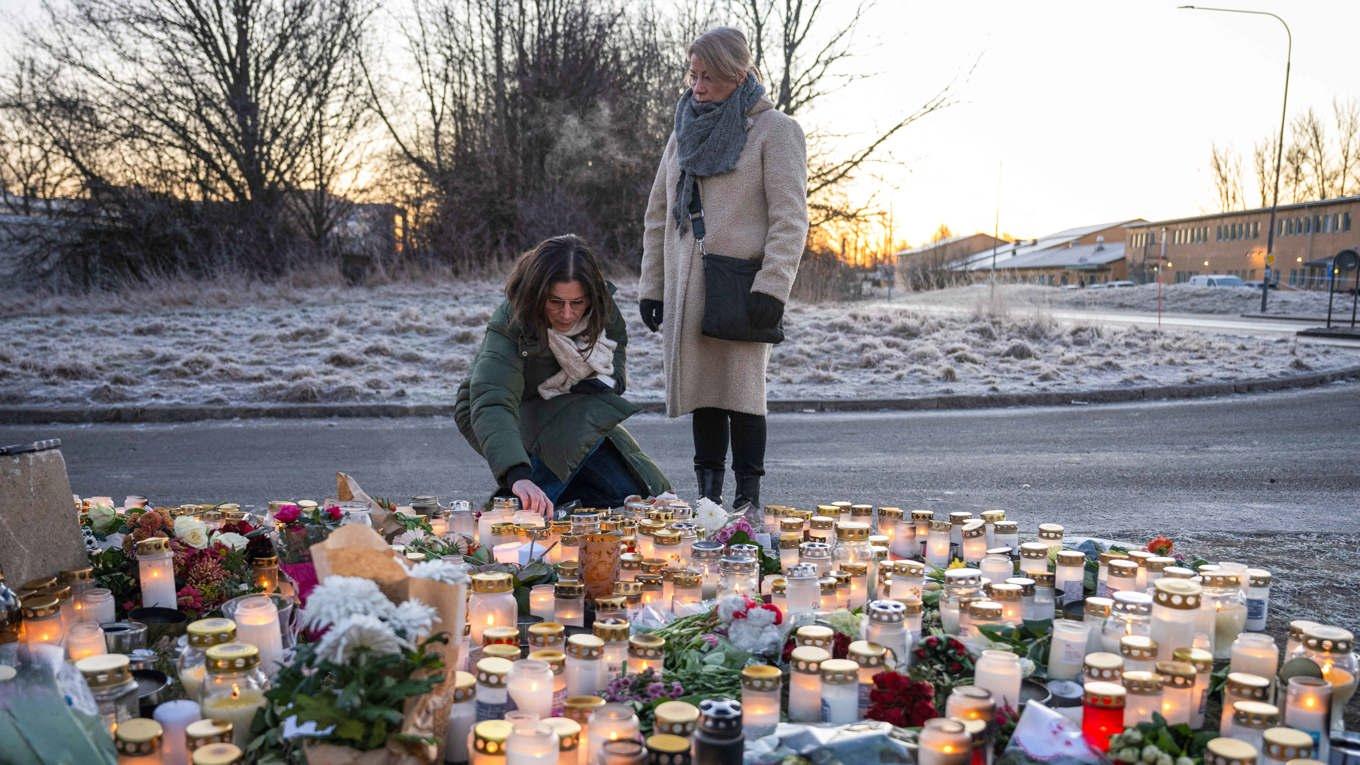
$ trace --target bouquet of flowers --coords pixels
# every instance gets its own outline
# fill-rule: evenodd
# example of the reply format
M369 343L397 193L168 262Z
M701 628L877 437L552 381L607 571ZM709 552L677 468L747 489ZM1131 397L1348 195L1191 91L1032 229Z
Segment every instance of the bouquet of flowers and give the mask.
M885 671L873 676L873 688L870 692L870 705L865 715L870 719L887 722L899 727L919 727L927 720L940 716L935 703L935 690L931 683L923 680L916 680L895 671Z
M641 673L617 677L609 682L602 694L606 701L626 704L632 707L639 718L641 731L645 735L649 734L653 726L655 708L664 702L682 698L685 694L685 687L677 680L664 681L661 675L649 668Z
M274 520L278 529L277 554L282 564L311 563L310 546L323 540L339 526L345 515L338 505L312 508L305 511L297 504L285 503L276 510Z
M926 637L913 650L914 661L909 672L911 679L928 682L934 691L936 708L943 709L949 695L955 686L969 683L974 671L974 662L965 645L954 637L933 634Z
M110 505L92 507L81 520L95 581L112 592L120 617L142 604L135 547L138 542L155 537L167 537L172 551L178 606L191 620L214 611L231 598L257 590L252 578L249 547L262 537L262 532L244 520L227 523L214 531L200 518L190 515L172 516L166 508L131 509L120 514Z

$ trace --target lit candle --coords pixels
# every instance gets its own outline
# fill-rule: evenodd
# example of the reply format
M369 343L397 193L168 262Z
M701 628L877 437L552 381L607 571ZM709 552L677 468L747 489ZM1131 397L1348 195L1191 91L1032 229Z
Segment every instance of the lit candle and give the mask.
M1201 605L1202 618L1213 620L1212 650L1216 660L1230 659L1232 643L1244 629L1247 613L1245 597L1241 590L1238 574L1214 571L1207 573L1200 572L1203 578L1204 595Z
M1141 592L1137 582L1139 570L1137 563L1128 559L1115 559L1108 562L1106 586L1107 593L1112 594L1120 592Z
M153 718L163 727L162 754L164 765L187 765L189 761L189 752L187 748L186 731L189 724L202 718L199 704L190 700L176 700L162 703L155 708Z
M510 722L499 719L479 721L474 727L471 737L470 765L505 765L506 761L505 751L508 741L514 730Z
M971 739L964 724L958 721L944 718L934 718L925 722L919 735L916 761L917 765L968 765L971 758Z
M1018 522L1007 520L999 520L994 525L994 537L992 545L996 547L1008 547L1014 550L1019 548L1018 531Z
M844 562L841 566L842 571L849 575L849 585L846 605L850 610L861 609L868 600L868 564L863 562Z
M41 644L60 645L63 638L62 621L60 611L60 604L57 598L49 595L40 593L25 597L20 606L23 619L20 633L25 644L31 647Z
M1164 576L1167 568L1175 567L1177 563L1176 558L1161 556L1154 556L1146 559L1143 563L1145 571L1145 579L1147 592L1151 592L1156 582Z
M1156 663L1155 670L1162 678L1163 685L1161 711L1163 717L1172 725L1184 723L1189 725L1195 698L1196 670L1194 666L1184 662L1170 661Z
M530 591L530 614L546 621L551 621L554 615L555 603L554 584L543 584L532 587Z
M998 704L1015 710L1019 709L1022 670L1018 655L1008 651L989 649L982 652L975 665L973 685L988 690Z
M1088 744L1102 753L1109 751L1110 737L1123 731L1124 710L1126 703L1126 691L1122 686L1107 682L1089 682L1084 685L1083 701L1082 732Z
M560 581L555 585L554 612L554 621L567 626L584 627L584 607L585 585L579 582L566 582Z
M590 715L586 728L588 761L593 762L602 754L605 742L622 741L636 741L640 734L640 722L630 706L622 704L606 704L594 710Z
M237 641L256 646L259 650L260 664L265 673L271 676L275 673L284 657L282 642L282 635L277 607L271 598L266 596L246 598L238 604L233 620L237 623Z
M913 535L915 542L915 546L911 554L907 557L919 560L924 560L927 548L930 525L933 519L933 511L922 509L910 511L910 520L913 527Z
M1273 638L1269 634L1244 632L1240 634L1231 646L1230 672L1243 672L1269 678L1275 678L1278 669L1279 661L1278 649Z
M561 715L568 697L566 691L566 675L565 671L566 659L565 654L561 651L550 649L540 649L530 653L527 658L543 662L547 664L552 673L552 715Z
M120 724L115 733L115 748L117 752L119 765L162 765L161 753L162 726L154 721L143 718L133 718Z
M992 693L987 689L971 685L962 685L953 688L946 702L946 717L962 720L977 720L992 721L995 711L995 704Z
M628 655L629 622L623 618L599 619L598 614L593 626L593 634L602 640L604 648L600 665L601 675L598 682L601 687L607 685L609 681L625 673Z
M1062 547L1065 530L1061 524L1051 523L1041 523L1038 528L1038 538L1048 546L1051 554L1056 554Z
M1284 655L1286 659L1291 658L1302 645L1304 636L1304 630L1318 623L1308 620L1290 620L1288 627L1288 636Z
M1315 748L1311 737L1305 732L1285 727L1274 727L1264 731L1260 765L1285 765L1292 761L1310 759L1314 757Z
M604 641L592 634L576 634L567 641L565 670L566 682L565 692L569 695L596 695L600 689L601 669L604 650Z
M545 649L560 651L565 651L566 647L565 626L556 622L542 622L528 625L527 632L529 651ZM516 634L515 643L518 644L518 638Z
M1251 744L1260 749L1264 743L1264 733L1267 729L1275 727L1280 723L1280 713L1275 705L1262 702L1248 701L1242 701L1233 703L1233 713L1232 724L1227 734L1231 737Z
M1266 678L1246 673L1229 672L1223 692L1222 699L1222 708L1218 730L1223 731L1228 731L1232 721L1233 705L1240 701L1268 701L1269 697L1270 681Z
M889 553L895 558L905 558L910 557L915 553L914 544L915 540L914 525L900 507L880 507L878 528L879 532L889 537Z
M1155 557L1154 554L1145 550L1130 550L1128 553L1130 559L1137 565L1136 580L1136 586L1135 590L1138 592L1145 592L1149 586L1147 577L1148 573L1147 563L1151 558Z
M558 762L560 751L558 736L552 727L544 722L539 721L529 725L515 726L506 742L506 765L554 765Z
M476 677L467 672L460 671L456 673L445 745L446 762L463 763L469 760L469 739L476 720L475 693ZM570 765L576 765L574 761Z
M1310 736L1316 748L1316 758L1328 763L1330 756L1329 746L1331 686L1325 679L1300 676L1289 678L1286 694L1285 725L1304 732Z
M517 565L519 562L519 553L524 544L516 541L512 541L495 545L493 549L493 556L496 563Z
M1072 550L1058 551L1055 570L1055 589L1063 593L1063 603L1073 603L1084 599L1084 584L1086 557L1083 552Z
M235 747L232 743L233 737L233 724L224 720L200 719L188 724L185 730L187 749L191 756L201 749L215 745L225 745Z
M961 531L962 538L961 555L966 565L973 566L979 565L986 555L987 544L985 534L984 522L979 519L972 519L965 523Z
M825 722L838 725L853 723L859 719L859 697L858 680L859 666L853 660L832 658L822 661L820 665L822 719Z
M250 730L256 711L263 707L266 702L263 691L255 688L240 688L235 693L207 696L202 705L204 714L213 719L220 719L231 723L233 727L233 743L239 747L245 747L251 739Z
M925 564L917 561L901 560L894 563L889 588L889 599L902 600L912 598L921 599L924 582ZM878 599L884 599L881 594Z
M702 575L699 571L690 569L670 571L670 581L672 588L671 609L679 615L685 607L699 604L702 600L701 589Z
M1194 667L1196 671L1190 718L1190 726L1195 729L1203 728L1204 724L1208 697L1212 679L1213 661L1212 654L1206 650L1198 648L1177 648L1173 654L1174 661L1187 663Z
M173 557L169 547L169 540L165 537L152 537L138 542L136 548L139 567L139 581L142 592L142 607L160 607L174 609L178 606L174 578Z
M508 694L518 710L531 713L541 719L552 716L552 696L553 674L546 662L530 659L525 659L513 663L508 677L507 686Z
M467 613L468 622L471 626L471 639L474 644L481 645L483 632L486 628L499 626L508 627L516 626L518 607L513 594L513 581L510 574L498 572L471 574L472 592Z
M1123 684L1126 690L1126 701L1123 720L1124 727L1132 727L1144 722L1150 722L1154 713L1161 713L1162 706L1163 678L1154 672L1140 671L1130 671L1123 674Z
M575 765L588 765L595 760L589 753L589 724L591 715L598 709L605 705L605 700L597 696L582 696L566 698L563 716L577 723L580 727L580 741L577 751L578 758Z
M1331 726L1335 734L1344 729L1342 724L1343 712L1355 692L1357 683L1355 661L1352 651L1354 641L1352 633L1345 629L1325 625L1315 624L1305 628L1301 655L1311 660L1319 666L1323 677L1332 685L1331 703L1332 709Z
M884 647L893 658L894 663L900 663L904 665L909 661L912 638L906 627L906 606L901 602L890 600L874 600L867 605L868 627L865 636L868 641Z
M629 651L628 670L629 674L641 674L649 669L653 671L659 676L663 668L665 642L664 638L651 634L638 634L629 637Z
M979 567L983 577L994 584L1003 582L1013 574L1013 564L1009 557L997 555L986 555L980 562Z
M790 660L790 685L788 717L791 722L820 722L822 718L822 685L820 667L822 663L832 658L828 651L814 646L798 646L793 650Z
M926 542L925 558L927 565L939 569L945 569L949 565L951 546L950 535L951 525L949 521L938 521L932 520Z
M260 588L264 593L269 594L278 590L279 582L279 563L276 555L270 555L252 558L252 577L256 586Z
M573 720L563 717L546 718L543 723L549 726L557 736L558 742L558 754L557 765L578 765L579 752L583 747L581 725ZM449 757L447 761L456 761Z
M68 657L71 662L87 657L106 653L106 644L103 630L98 623L90 622L78 622L72 626L66 638L66 648Z
M1085 656L1089 626L1084 622L1067 619L1058 619L1053 622L1051 643L1049 653L1048 678L1055 680L1076 680L1081 674L1083 660Z
M1123 660L1120 655L1103 652L1093 652L1086 654L1083 660L1083 681L1088 683L1094 681L1118 684L1122 682Z
M1119 640L1119 650L1124 662L1124 671L1152 671L1157 660L1158 646L1152 639L1141 635L1126 635Z
M917 597L896 600L903 605L905 616L904 626L906 630L910 645L915 645L920 643L922 637L923 603L921 599ZM907 664L911 663L909 653Z
M838 582L834 576L825 576L818 579L820 594L818 611L828 613L836 610L841 606L838 595Z
M1036 573L1044 573L1048 571L1049 546L1042 542L1028 542L1020 545L1020 571L1022 575L1029 576Z
M1095 596L1083 600L1083 621L1090 626L1087 649L1088 653L1104 650L1103 637L1106 625L1111 617L1113 606L1113 602L1110 598ZM1117 651L1117 645L1111 649Z
M991 599L1001 604L1003 609L1002 622L1008 626L1019 627L1023 620L1023 597L1024 589L1022 585L1011 582L1001 582L1003 583L992 584L988 589ZM1032 593L1033 581L1026 579L1029 588Z
M778 668L767 665L752 665L744 668L741 673L742 693L742 720L748 736L753 739L773 733L779 722L780 714L780 697L782 682L782 674Z
M1201 605L1202 591L1199 585L1185 579L1163 578L1154 583L1153 602L1150 620L1150 636L1158 643L1159 660L1171 660L1176 649L1197 647L1195 638L1199 632L1197 615Z
M803 536L801 532L794 533L782 533L779 538L778 546L781 570L787 570L799 563L799 548L803 541Z

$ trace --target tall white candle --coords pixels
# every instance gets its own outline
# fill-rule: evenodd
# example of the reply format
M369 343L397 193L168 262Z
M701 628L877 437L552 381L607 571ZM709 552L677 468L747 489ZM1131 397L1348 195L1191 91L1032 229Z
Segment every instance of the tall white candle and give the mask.
M1049 654L1048 677L1055 680L1075 680L1080 676L1086 651L1089 627L1085 622L1067 619L1058 619L1053 622L1051 644Z
M177 597L174 579L173 560L168 538L162 537L153 537L138 542L136 547L139 566L139 581L142 592L142 607L160 607L173 609L177 607Z
M508 694L519 710L536 714L540 719L552 716L553 675L550 666L545 662L532 659L524 659L514 663L509 675L507 686Z
M1284 725L1308 733L1313 738L1317 758L1328 763L1330 754L1329 741L1331 686L1325 679L1297 676L1290 679L1287 686Z
M826 650L812 646L800 646L794 649L790 659L791 672L788 716L791 722L820 722L822 718L821 702L822 698L820 667L822 662L831 659L831 654Z
M930 525L930 530L926 540L926 549L925 558L928 565L936 568L943 569L947 567L950 561L950 534L951 524L947 521L939 521L931 520Z
M997 704L1019 710L1020 690L1022 670L1018 655L1007 651L989 649L982 652L976 664L973 685L990 691Z
M245 598L237 607L234 617L237 627L237 641L253 645L259 649L261 670L272 677L276 673L283 658L282 636L277 607L271 598L264 596Z
M1264 633L1251 633L1245 632L1238 635L1231 648L1230 671L1249 673L1270 679L1276 676L1279 663L1279 652L1273 637Z
M153 717L163 728L162 747L162 757L164 765L188 765L189 759L186 737L186 730L189 724L202 718L198 702L187 700L176 700L162 703L156 707Z
M756 738L772 733L779 723L780 713L780 698L782 683L782 674L778 668L768 665L754 665L745 667L742 671L742 702L743 725L749 737Z

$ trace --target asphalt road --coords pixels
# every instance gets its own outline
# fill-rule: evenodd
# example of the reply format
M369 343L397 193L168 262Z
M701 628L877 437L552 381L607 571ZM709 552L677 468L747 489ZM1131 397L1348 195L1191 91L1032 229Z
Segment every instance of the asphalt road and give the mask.
M1004 507L1026 527L1041 521L1060 521L1076 533L1132 529L1155 533L1185 531L1353 530L1360 519L1360 384L1345 384L1304 391L1176 402L1054 408L876 414L796 414L771 416L765 501L803 505L841 499L944 510ZM342 419L229 421L155 425L0 426L0 443L60 437L75 493L145 496L157 502L230 501L259 505L273 498L322 497L333 490L334 470L348 471L372 494L404 499L417 493L476 500L492 490L487 469L446 419ZM693 493L689 422L641 415L628 425L685 495Z

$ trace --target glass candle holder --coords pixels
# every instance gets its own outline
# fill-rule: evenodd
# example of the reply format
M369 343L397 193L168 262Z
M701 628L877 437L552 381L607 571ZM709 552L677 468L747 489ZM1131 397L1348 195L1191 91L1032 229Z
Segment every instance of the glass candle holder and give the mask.
M593 634L603 642L603 650L601 662L601 686L607 685L608 681L624 674L628 658L630 623L623 619L603 619L597 618L593 626Z
M1124 710L1126 705L1126 692L1124 687L1113 683L1096 681L1086 683L1084 687L1083 700L1082 733L1088 744L1101 752L1109 752L1110 737L1123 731Z
M1119 652L1123 660L1125 672L1133 671L1148 672L1153 671L1157 662L1158 646L1150 637L1139 635L1126 635L1119 640Z
M975 665L973 685L988 690L998 705L1006 706L1014 710L1019 709L1022 672L1019 657L1010 651L992 650L983 650Z
M787 570L800 562L800 554L799 549L803 541L802 533L782 533L779 537L778 547L781 570Z
M1234 641L1230 649L1230 671L1247 673L1273 679L1278 671L1280 659L1279 652L1273 637L1263 633L1242 632Z
M1231 728L1229 730L1229 736L1251 744L1259 749L1263 748L1265 731L1278 725L1280 721L1280 713L1275 705L1262 702L1242 701L1233 704Z
M937 521L931 520L926 540L925 559L927 565L939 569L946 569L950 563L951 545L950 537L951 525L949 521Z
M901 602L890 600L876 600L870 602L866 608L868 621L865 637L869 642L882 646L887 650L894 663L906 664L910 655L912 637L906 628L906 606Z
M725 548L721 543L711 540L701 540L695 542L692 547L692 563L703 575L702 587L704 600L716 597L721 578L720 563Z
M809 520L807 536L809 541L815 541L825 543L832 543L835 538L835 519L829 516L821 515L815 515Z
M1252 568L1247 570L1248 586L1246 593L1247 605L1247 616L1245 624L1245 629L1252 632L1264 632L1267 622L1271 582L1271 575L1269 571L1262 569Z
M1302 731L1309 735L1316 749L1316 757L1324 762L1330 762L1330 715L1332 687L1325 679L1300 676L1289 678L1287 687L1284 722L1288 727Z
M773 733L779 722L781 706L782 672L776 667L765 665L752 665L744 668L741 673L742 695L742 722L748 733L753 739Z
M492 719L477 722L472 731L469 744L470 756L470 765L506 765L506 747L514 729L513 724L501 719Z
M956 720L941 718L933 718L925 722L918 737L918 745L916 756L916 765L968 765L971 759L972 742L964 724Z
M1009 557L997 555L987 555L978 563L983 577L991 583L1001 583L1013 575L1013 564Z
M1188 725L1192 718L1192 713L1195 706L1195 696L1196 670L1194 666L1183 662L1170 661L1155 663L1155 673L1161 676L1163 685L1161 709L1162 716L1172 725L1184 723Z
M1090 626L1084 622L1067 619L1056 619L1053 623L1049 654L1048 677L1054 680L1077 680L1081 675L1084 658L1086 654L1087 638Z
M566 693L571 696L580 695L596 695L602 687L600 684L605 642L592 634L573 635L567 642L566 659Z
M1222 733L1230 730L1234 704L1241 701L1249 701L1268 702L1270 698L1270 679L1245 673L1230 672L1223 689L1221 714L1218 728Z
M994 525L994 538L992 544L993 547L1008 547L1014 550L1020 548L1019 537L1019 528L1017 522L1008 520L999 520Z
M551 621L531 624L526 628L527 635L528 649L532 651L544 649L561 651L565 651L566 638L564 625ZM496 633L503 628L495 628ZM518 635L514 640L518 645ZM489 629L486 634L492 634Z
M945 713L947 717L960 720L975 720L992 721L995 711L995 702L990 690L972 685L964 685L953 688L946 702L946 709Z
M654 710L654 718L653 731L658 734L679 736L688 739L693 736L699 723L700 717L700 709L694 705L683 701L666 701L656 706Z
M233 727L233 744L244 749L251 739L251 725L257 710L266 704L265 693L269 688L269 681L260 668L260 652L256 646L238 642L215 645L206 651L206 674L201 693L201 710L205 718L230 722Z
M818 577L826 576L831 570L833 563L831 546L824 542L809 541L799 545L799 564L812 565L816 569Z
M1051 523L1041 523L1038 528L1038 539L1049 547L1050 553L1055 554L1062 549L1062 545L1065 531L1061 524Z
M169 547L169 540L165 537L152 537L138 542L136 548L139 570L139 581L142 592L142 607L149 607L177 608L177 598L174 580L173 557Z
M452 702L449 713L449 720L445 742L446 761L456 763L467 762L469 758L468 745L472 728L476 722L475 693L475 678L471 673L458 671L455 677Z
M1260 765L1283 765L1294 760L1313 759L1315 750L1312 738L1305 732L1285 727L1275 727L1263 731L1263 743Z
M1048 560L1049 548L1047 544L1040 542L1027 542L1020 545L1020 571L1022 575L1031 576L1036 573L1043 573L1048 571Z
M78 622L73 624L66 636L66 650L69 660L74 662L87 657L100 655L107 653L104 633L100 625L93 622Z
M138 684L132 677L128 657L120 654L101 654L76 661L75 666L85 680L94 698L101 722L110 733L123 721L138 717Z
M950 528L950 544L957 549L962 543L962 528L968 521L973 519L973 513L965 511L957 511L948 513Z
M1123 685L1126 690L1126 703L1124 713L1124 727L1132 727L1144 722L1150 722L1154 713L1161 713L1162 706L1163 678L1155 672L1141 671L1126 671L1123 675Z
M605 743L619 741L636 741L639 737L639 722L631 707L623 704L606 704L594 710L590 715L586 730L588 755L589 761L594 762L603 752Z
M1084 599L1084 584L1086 557L1083 553L1076 551L1062 550L1057 555L1055 574L1055 589L1063 594L1063 603L1072 603Z
M1355 655L1352 651L1354 644L1353 634L1348 630L1327 625L1314 624L1304 630L1303 643L1291 658L1305 657L1317 664L1323 676L1332 686L1332 731L1337 734L1343 730L1342 722L1344 709L1354 694L1360 669Z
M1121 655L1105 652L1087 653L1083 660L1083 666L1082 677L1084 682L1107 682L1117 684L1122 683L1123 661Z
M476 645L482 645L484 629L491 627L515 627L517 622L518 607L513 594L513 580L509 574L499 572L471 574L472 592L468 605L467 620L471 627L471 640Z
M1153 598L1145 593L1133 591L1116 591L1113 595L1113 602L1109 618L1102 627L1102 649L1112 652L1118 652L1121 638L1133 636L1151 637L1150 618Z
M1017 627L1021 625L1024 617L1023 601L1026 587L1030 590L1032 598L1033 581L1026 579L1027 585L1022 585L1012 581L989 585L987 591L989 598L1003 606L1002 623L1008 626Z
M514 726L506 744L506 765L554 765L558 762L560 751L558 736L551 726L541 721L530 724Z
M789 664L790 668L790 685L788 717L791 722L820 722L822 718L822 691L820 669L822 662L831 660L831 654L824 649L809 645L796 647L792 652Z
M910 520L912 524L915 543L914 551L910 558L924 561L930 527L933 517L933 511L922 509L910 511Z
M490 720L500 720L508 709L509 698L507 686L509 676L514 664L506 658L490 657L479 660L475 668L475 698L476 718L479 723Z
M843 725L855 722L859 719L859 695L858 682L859 666L853 661L846 659L832 659L823 660L820 665L822 720L829 724Z
M1202 604L1202 590L1199 584L1187 580L1164 577L1156 582L1153 588L1153 603L1150 618L1150 636L1158 643L1160 660L1170 660L1177 648L1204 647L1197 644L1197 635L1202 634L1197 616Z
M759 596L759 563L757 559L725 557L720 561L721 579L720 591L725 595L742 595L755 598Z
M828 613L837 610L841 605L838 595L838 582L834 576L825 576L818 579L820 596L817 610L822 613Z
M551 621L554 615L555 601L554 584L543 584L532 587L530 591L530 614L546 621Z
M116 621L115 606L111 591L105 588L92 587L81 594L82 615L85 620L100 624L106 624Z
M568 696L566 692L566 677L565 670L566 658L564 652L551 649L541 649L530 652L527 658L547 664L553 676L552 681L552 699L551 708L553 716L561 714Z
M1246 614L1246 604L1237 573L1208 572L1201 574L1203 581L1203 597L1201 601L1201 618L1213 624L1211 649L1216 660L1230 660L1232 643L1245 628Z
M1107 570L1106 591L1108 596L1121 592L1141 592L1138 582L1139 567L1135 561L1128 559L1115 559L1108 562Z
M279 579L279 562L276 555L269 555L252 558L252 579L255 585L261 589L266 595L278 591Z
M1196 672L1190 719L1190 726L1195 729L1203 729L1210 686L1212 681L1213 657L1207 650L1196 648L1178 648L1173 654L1173 661L1186 663L1194 667Z
M919 561L903 560L894 563L890 580L889 599L901 600L907 598L921 599L924 584L925 564ZM878 599L883 599L881 595Z
M966 566L978 566L986 555L987 547L984 524L980 519L972 519L964 524L960 532L962 536L961 556Z
M1089 624L1091 628L1088 639L1087 653L1104 650L1103 638L1105 626L1112 614L1113 602L1110 598L1096 596L1088 598L1083 601L1083 621Z
M118 754L118 764L123 765L158 765L162 764L161 753L163 730L161 725L153 720L142 718L133 718L118 726L115 735L115 749Z
M857 693L858 697L857 704L859 718L863 719L870 704L870 693L873 688L873 677L887 670L889 658L885 647L866 641L854 641L849 645L848 656L857 666Z
M549 726L557 736L558 746L558 754L557 765L578 765L580 750L584 748L581 725L573 720L563 717L551 717L542 722Z
M1258 750L1248 743L1230 738L1219 737L1207 742L1204 758L1205 765L1256 765L1258 761Z
M552 670L546 662L533 659L523 659L513 663L506 682L506 689L509 697L517 709L534 714L540 719L552 717L553 675ZM591 671L591 683L594 679L594 672Z
M640 674L650 669L659 675L663 669L665 642L664 638L651 634L640 634L629 636L629 653L628 668L629 674Z
M692 569L683 569L671 573L672 593L671 609L676 612L683 607L702 603L702 576L699 571Z

